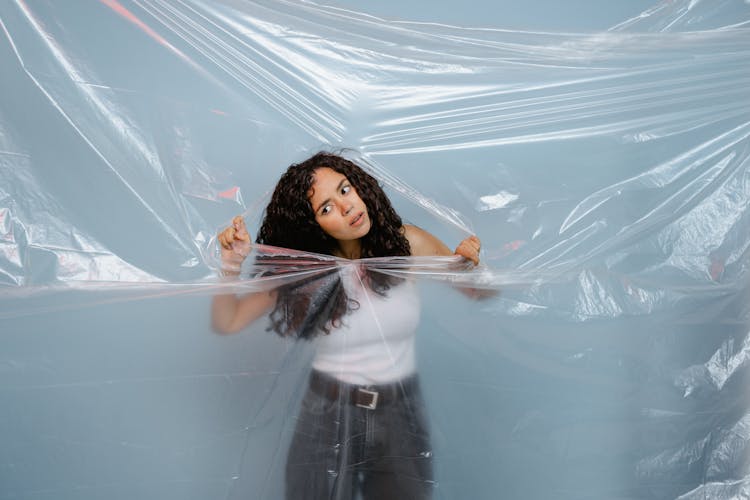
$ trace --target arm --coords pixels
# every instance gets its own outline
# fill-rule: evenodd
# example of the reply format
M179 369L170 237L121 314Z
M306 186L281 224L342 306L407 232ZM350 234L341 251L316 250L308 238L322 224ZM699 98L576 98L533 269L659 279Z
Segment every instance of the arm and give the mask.
M275 305L277 295L275 291L269 292L258 292L239 297L234 294L221 294L214 297L212 303L212 326L216 332L224 334L237 332L263 315ZM250 237L247 231L244 221L240 215L233 219L232 225L224 229L218 236L217 240L221 246L222 274L226 276L237 276L242 263L250 251Z
M406 237L410 245L412 256L446 256L459 255L473 262L475 266L479 264L479 254L481 247L481 241L475 236L471 236L463 240L453 252L441 241L432 234L413 225L405 225L403 229Z
M471 261L476 266L479 262L479 256L481 248L481 241L475 236L471 236L463 240L453 252L441 241L430 233L412 225L404 225L404 233L410 245L413 256L446 256L459 255ZM499 292L467 287L456 287L465 295L474 299L482 299L496 296Z
M226 334L236 333L249 324L253 322L270 310L275 304L277 295L275 291L269 292L258 292L239 297L233 294L225 294L214 296L212 303L212 326L217 333Z

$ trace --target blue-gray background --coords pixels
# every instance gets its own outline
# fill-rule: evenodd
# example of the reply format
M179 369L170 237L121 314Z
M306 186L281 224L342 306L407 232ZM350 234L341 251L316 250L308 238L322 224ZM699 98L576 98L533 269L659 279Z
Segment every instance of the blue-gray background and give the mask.
M244 210L254 230L267 193L285 166L321 147L351 146L397 179L387 186L400 213L454 245L471 229L483 238L485 269L474 283L502 291L497 298L478 303L422 277L423 317L419 334L419 366L427 397L436 460L437 498L747 498L750 417L747 410L750 199L747 2L561 2L454 5L337 2L339 6L381 16L382 20L307 3L251 2L3 2L2 19L0 122L0 499L175 498L281 498L286 450L312 347L280 341L257 325L233 337L218 337L209 329L209 299L220 283L212 274L212 234L233 215ZM403 22L408 20L501 30L471 29ZM651 14L605 31L653 6Z

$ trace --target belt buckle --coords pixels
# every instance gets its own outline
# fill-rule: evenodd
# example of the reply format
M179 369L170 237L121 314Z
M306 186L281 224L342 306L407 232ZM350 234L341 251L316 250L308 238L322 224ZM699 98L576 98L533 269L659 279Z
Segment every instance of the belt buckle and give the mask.
M378 392L365 389L361 388L357 388L358 396L363 394L369 397L369 403L365 403L358 400L354 405L358 407L367 409L372 410L376 409L378 400L379 394Z

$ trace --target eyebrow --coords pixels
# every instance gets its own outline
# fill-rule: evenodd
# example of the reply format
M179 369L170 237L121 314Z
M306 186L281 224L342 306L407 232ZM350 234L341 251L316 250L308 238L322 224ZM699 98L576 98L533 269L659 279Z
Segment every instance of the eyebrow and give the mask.
M331 201L330 197L321 202L315 210L317 213L320 209ZM345 177L344 176L337 186L336 191L338 192L341 188L344 183L348 181L349 180Z

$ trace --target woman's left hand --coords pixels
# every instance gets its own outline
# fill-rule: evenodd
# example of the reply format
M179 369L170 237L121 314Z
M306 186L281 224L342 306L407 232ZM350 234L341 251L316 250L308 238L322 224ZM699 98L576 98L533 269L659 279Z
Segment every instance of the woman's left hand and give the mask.
M477 236L470 236L462 241L455 250L454 254L459 255L473 262L475 266L479 264L479 256L481 248L481 242Z

